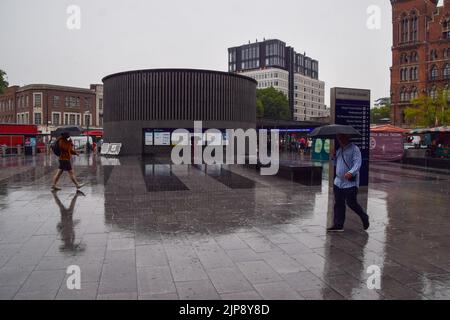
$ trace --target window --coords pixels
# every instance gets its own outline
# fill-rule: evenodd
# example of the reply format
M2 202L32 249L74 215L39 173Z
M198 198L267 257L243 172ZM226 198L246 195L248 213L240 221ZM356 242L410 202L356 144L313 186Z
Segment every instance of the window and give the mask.
M402 88L401 92L400 93L400 100L401 102L405 102L408 101L408 96L406 88Z
M450 19L446 19L443 23L443 34L442 32L443 36L443 39L450 39Z
M448 83L446 86L445 84L444 92L447 96L447 101L450 102L450 86Z
M85 97L85 107L86 109L90 109L91 107L91 98L87 97Z
M411 99L417 99L418 97L418 92L416 87L413 87L411 91Z
M37 125L41 125L42 123L42 115L39 111L38 113L34 113L34 124Z
M401 70L401 81L407 81L409 80L408 73L408 68L404 68L402 69Z
M69 114L69 125L76 125L76 118L75 114Z
M411 54L411 62L418 62L418 53L415 51L414 50Z
M33 107L40 108L42 107L42 93L34 93L33 96Z
M65 100L65 106L68 107L74 108L79 106L80 103L79 98L75 97L67 97L66 95Z
M433 65L432 69L431 67L430 76L430 80L436 80L438 77L439 73L438 69L436 65Z
M84 117L84 125L87 126L91 126L91 115L89 115L85 114Z
M53 96L53 105L54 107L58 107L60 104L60 97L58 96Z
M437 51L438 50L434 49L432 51L431 49L430 56L430 60L433 61L438 59L438 56Z
M408 57L406 53L404 53L401 55L400 64L404 64L408 63Z
M417 17L415 12L412 13L411 24L411 41L417 41L418 39L418 17Z
M450 79L450 66L447 62L447 64L445 64L443 72L444 78L445 79Z
M435 99L437 98L437 91L436 87L433 87L429 92L429 94L430 98Z
M417 67L414 67L410 69L410 80L417 80Z
M408 41L409 31L409 20L406 15L406 13L405 12L402 16L400 24L400 43L404 43Z
M18 113L17 116L17 122L20 124L29 124L28 119L28 112L24 113Z
M450 58L450 48L447 48L443 50L443 54L444 58L448 58L446 59Z
M60 121L60 113L52 113L52 124L56 126L61 124Z

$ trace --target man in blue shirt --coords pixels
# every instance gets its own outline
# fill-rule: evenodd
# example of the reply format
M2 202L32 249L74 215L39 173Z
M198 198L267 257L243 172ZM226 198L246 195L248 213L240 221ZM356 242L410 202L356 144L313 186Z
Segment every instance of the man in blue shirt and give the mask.
M334 161L336 168L336 177L334 181L334 195L335 199L334 210L334 223L333 227L329 228L327 232L343 232L345 218L346 204L361 218L364 230L369 229L369 217L357 201L357 196L359 185L359 171L361 167L362 161L361 153L358 147L354 144L350 142L350 137L346 135L337 135L337 140L340 146L334 157Z

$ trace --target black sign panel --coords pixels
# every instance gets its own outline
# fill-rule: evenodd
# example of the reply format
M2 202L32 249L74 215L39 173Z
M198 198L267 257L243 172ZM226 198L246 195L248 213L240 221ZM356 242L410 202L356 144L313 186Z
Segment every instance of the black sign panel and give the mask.
M361 152L362 158L362 164L360 172L360 186L368 186L369 174L369 162L370 140L370 94L368 94L368 99L362 100L345 98L340 98L339 90L335 96L335 107L334 111L335 119L334 118L336 124L349 125L353 127L362 134L362 138L353 138L352 142L358 146ZM347 90L351 92L352 88ZM345 95L345 88L344 91L343 95Z

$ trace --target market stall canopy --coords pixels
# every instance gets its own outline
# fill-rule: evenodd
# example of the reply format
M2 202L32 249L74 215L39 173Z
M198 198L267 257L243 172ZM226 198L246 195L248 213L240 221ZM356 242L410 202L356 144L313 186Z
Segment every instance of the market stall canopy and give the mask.
M36 135L41 134L39 133L37 125L32 125L12 124L0 124L0 134L3 135Z
M418 129L413 129L408 133L413 134L420 134L428 132L429 128L416 128Z
M99 136L99 137L103 136L103 131L101 130L90 130L88 131L84 131L83 135L95 136Z
M373 132L380 132L397 133L401 133L405 134L410 132L410 130L406 129L387 124L388 125L383 125L375 126L371 127L370 131Z
M448 126L441 126L439 127L431 128L429 132L450 132L450 127Z
M347 135L351 137L361 137L362 135L356 129L351 126L332 124L333 125L328 125L324 126L314 129L312 133L309 136L313 138L318 138L333 139L339 134L343 134Z
M450 127L448 126L439 126L441 127L430 128L426 128L414 129L409 132L411 134L420 134L427 133L446 132L450 132Z

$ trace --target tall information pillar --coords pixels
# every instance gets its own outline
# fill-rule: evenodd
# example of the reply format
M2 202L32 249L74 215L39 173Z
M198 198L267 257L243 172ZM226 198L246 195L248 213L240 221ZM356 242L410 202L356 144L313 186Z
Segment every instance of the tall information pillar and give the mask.
M362 166L360 172L360 186L364 187L368 186L369 178L369 161L370 139L370 90L361 89L343 88L335 87L337 88L331 88L331 123L343 125L349 125L353 127L362 134L362 138L353 138L352 142L356 144L360 149L362 157ZM330 185L332 181L331 177L334 177L334 166L330 164ZM335 148L339 147L336 141Z

